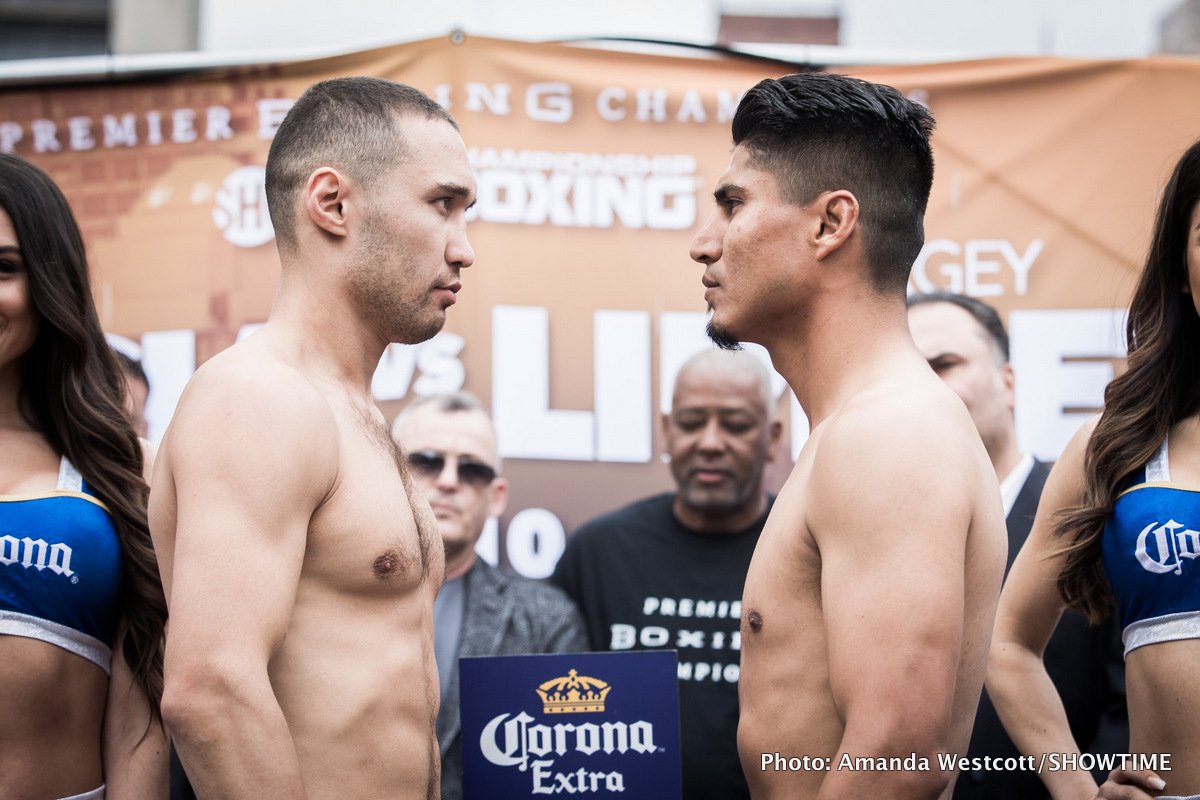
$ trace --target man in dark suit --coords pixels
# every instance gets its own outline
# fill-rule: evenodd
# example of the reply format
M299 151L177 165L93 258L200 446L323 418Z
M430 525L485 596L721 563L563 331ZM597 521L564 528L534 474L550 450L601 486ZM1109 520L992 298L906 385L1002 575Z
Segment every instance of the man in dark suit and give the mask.
M475 548L488 518L504 513L508 483L499 475L500 463L492 421L475 396L460 392L415 399L393 425L393 435L403 452L415 485L427 498L438 523L446 554L446 581L437 598L434 611L435 655L439 671L441 700L436 726L442 758L441 799L458 800L462 795L461 727L459 711L459 657L586 651L587 639L583 622L573 602L557 587L499 570L477 557Z
M1001 483L1009 540L1006 574L1029 533L1050 466L1019 450L1014 421L1014 373L1009 360L1009 337L995 309L976 299L954 294L938 293L909 296L909 326L917 346L940 377L962 398L975 423ZM1128 737L1120 631L1112 620L1094 628L1075 612L1066 612L1044 653L1047 669L1062 698L1073 734L1082 752L1097 753L1126 752ZM1033 800L1050 797L1035 771L963 770L956 784L954 800ZM1020 755L1006 733L985 690L980 703L967 755L1006 758Z

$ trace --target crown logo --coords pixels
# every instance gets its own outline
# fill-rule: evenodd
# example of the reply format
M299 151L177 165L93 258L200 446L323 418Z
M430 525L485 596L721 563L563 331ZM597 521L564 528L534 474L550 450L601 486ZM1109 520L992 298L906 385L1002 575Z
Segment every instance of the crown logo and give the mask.
M576 669L571 669L567 676L555 678L540 684L536 691L542 700L544 713L549 714L600 712L605 711L605 699L612 688L605 682L596 678L578 675Z

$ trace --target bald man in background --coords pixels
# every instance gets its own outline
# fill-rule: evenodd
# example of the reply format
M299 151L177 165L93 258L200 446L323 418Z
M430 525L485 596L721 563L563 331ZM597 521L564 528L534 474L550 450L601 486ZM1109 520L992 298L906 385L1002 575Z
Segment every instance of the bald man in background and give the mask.
M747 568L773 500L763 487L764 468L778 451L782 425L774 419L769 371L750 353L710 350L688 359L676 378L670 412L662 417L665 446L677 491L644 499L588 522L570 536L552 579L580 604L593 648L600 650L678 649L683 797L689 800L736 800L750 797L737 755L738 695L741 597Z

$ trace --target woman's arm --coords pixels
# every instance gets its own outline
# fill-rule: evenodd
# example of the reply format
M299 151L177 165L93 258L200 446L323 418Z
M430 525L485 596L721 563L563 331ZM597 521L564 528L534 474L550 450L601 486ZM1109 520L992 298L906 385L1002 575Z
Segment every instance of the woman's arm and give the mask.
M160 720L152 717L147 697L120 653L114 651L104 726L103 756L107 800L165 800L168 794L168 739Z
M1084 453L1095 422L1083 426L1072 439L1051 472L1042 495L1031 533L1018 555L1002 590L993 634L987 673L987 690L1010 737L1022 753L1033 757L1041 778L1056 800L1090 800L1097 794L1096 782L1086 770L1051 771L1051 754L1080 752L1072 736L1062 701L1045 668L1043 660L1044 649L1065 608L1056 585L1064 559L1050 555L1061 548L1064 542L1052 532L1059 511L1082 503Z

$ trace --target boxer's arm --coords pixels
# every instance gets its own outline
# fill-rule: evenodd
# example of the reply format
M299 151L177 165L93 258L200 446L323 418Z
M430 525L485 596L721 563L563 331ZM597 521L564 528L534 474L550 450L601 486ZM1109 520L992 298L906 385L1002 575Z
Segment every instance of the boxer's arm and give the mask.
M256 374L223 374L191 388L182 401L160 459L168 458L177 504L163 714L198 797L296 799L304 796L296 749L268 676L268 665L286 633L296 596L311 515L331 490L337 469L337 439L332 416L318 393L288 370L268 369Z
M1064 544L1052 531L1058 511L1082 503L1084 451L1094 424L1087 424L1075 434L1048 477L1031 532L1014 563L1001 595L989 658L986 688L1008 733L1020 751L1040 762L1042 754L1080 752L1071 734L1064 706L1045 668L1042 655L1065 607L1055 585L1064 560L1050 556ZM1040 777L1056 798L1092 798L1097 792L1096 782L1087 770L1058 771L1043 770Z
M909 771L832 770L823 782L818 798L935 798L944 790L952 774L941 770L937 756L948 750L952 737L954 697L962 648L984 646L983 642L964 642L965 545L978 489L966 476L979 473L962 455L910 420L898 427L896 418L844 420L822 440L808 493L813 499L808 521L820 552L822 610L828 648L832 694L845 728L836 758L916 756L928 759L929 768Z

